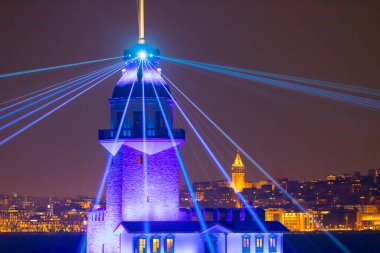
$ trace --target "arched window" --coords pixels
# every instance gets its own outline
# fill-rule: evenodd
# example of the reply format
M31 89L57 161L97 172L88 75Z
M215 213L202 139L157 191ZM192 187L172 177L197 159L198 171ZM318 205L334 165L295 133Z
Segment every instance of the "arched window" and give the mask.
M251 236L246 234L242 236L242 253L250 253L251 240Z
M255 246L256 252L264 252L264 247L263 242L264 236L260 234L259 234L255 236Z
M269 252L277 252L277 235L273 234L269 235Z
M151 253L156 253L161 252L161 237L159 235L155 235L151 237L151 244L150 242Z
M167 253L174 253L174 241L175 237L172 235L167 235L164 239L164 252Z
M138 236L135 240L135 253L147 253L147 236L143 235Z

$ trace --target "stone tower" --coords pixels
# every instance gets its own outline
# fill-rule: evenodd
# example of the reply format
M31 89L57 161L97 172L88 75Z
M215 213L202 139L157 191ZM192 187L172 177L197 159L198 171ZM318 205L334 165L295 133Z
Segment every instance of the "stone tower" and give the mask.
M94 234L103 233L95 242L88 241L88 247L92 248L91 243L99 245L93 247L101 250L88 250L88 252L120 252L120 245L119 238L112 233L122 221L174 221L179 220L179 164L174 147L183 145L185 138L185 131L181 129L173 129L173 102L167 91L171 91L161 76L161 71L157 70L159 62L159 51L151 49L147 44L139 44L131 49L125 51L126 68L122 70L122 76L118 82L109 101L111 112L111 118L110 129L99 130L99 142L108 150L108 155L111 160L106 180L106 210L98 219L103 221L103 228L98 229ZM154 65L153 69L142 63L141 52ZM170 139L163 115L164 113L175 140ZM153 84L163 108L161 112L153 86ZM91 221L89 221L89 234L92 233L90 226ZM128 102L127 112L124 112ZM121 125L119 134L116 133ZM103 241L100 246L99 241Z
M234 188L235 192L242 192L244 188L245 184L245 167L241 159L239 151L238 151L236 155L236 157L232 166L232 187Z

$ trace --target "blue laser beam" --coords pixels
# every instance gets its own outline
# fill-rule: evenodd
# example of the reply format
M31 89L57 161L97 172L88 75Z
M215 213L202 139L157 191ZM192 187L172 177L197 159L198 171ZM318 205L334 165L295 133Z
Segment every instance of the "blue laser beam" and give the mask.
M202 214L201 210L196 199L195 194L192 187L191 182L184 164L179 152L178 148L175 142L174 136L171 129L170 125L164 110L153 82L153 80L151 80L152 86L161 112L170 138L176 154L186 185L189 191L190 196L193 202L194 208L196 212L198 219L199 222L203 231L205 231L205 235L207 242L208 247L211 253L215 253L214 247L213 247L210 236L207 232L207 226Z
M218 151L218 147L222 147L223 148L225 153L233 154L230 149L224 142L221 137L217 135L215 131L213 131L212 126L210 126L206 123L204 122L202 118L196 118L198 119L193 119L193 124L198 128L200 132L203 132L203 135L207 143L207 140L209 144L215 151L215 153L217 153L224 164L229 164L229 163L225 158L221 151ZM183 99L179 96L172 95L177 98L175 99L178 101L182 104L182 107L186 107L184 111L187 111L187 115L191 120L191 117L189 117L189 111L195 113L193 108L192 107L187 107L186 104ZM210 136L213 136L219 143L214 144ZM248 175L253 177L253 175L250 170L245 170Z
M331 99L336 101L343 102L353 103L354 104L371 107L376 109L380 109L380 102L371 99L345 94L340 93L332 91L324 90L312 87L305 86L286 82L280 80L276 80L268 78L260 77L232 71L222 70L217 68L200 65L185 61L171 60L171 61L188 65L190 66L208 70L220 73L250 80L255 81L277 87L284 88L308 94Z
M101 74L90 81L56 98L52 100L25 114L1 126L0 129L1 131L5 129L35 113L47 107L52 104L69 95L75 92L76 91L81 89L85 87L96 80L103 77L105 75L110 72L108 69L106 72ZM111 70L111 72L115 69L118 69L122 64L117 64L117 66L113 66Z
M0 146L1 146L7 142L23 132L31 127L43 119L47 117L64 106L72 101L81 95L97 85L121 69L122 68L118 68L117 70L113 72L94 84L89 87L88 87L66 101L40 117L28 124L9 136L2 140L1 139Z
M167 77L163 73L162 75L163 77L196 109L200 113L229 141L230 141L235 148L239 149L242 154L264 175L279 189L285 194L285 196L303 212L309 214L305 208L296 200L268 173L266 171L262 166L258 163L239 145L226 133L222 129L205 113L185 94ZM328 231L318 221L313 218L313 220L317 226L323 229L325 234L340 248L343 252L348 253L350 252L343 244Z
M47 94L53 91L64 87L68 85L83 79L94 75L108 68L112 68L109 65L108 67L99 69L89 73L76 77L73 78L66 81L60 82L56 84L50 86L30 93L13 99L6 101L8 102L12 100L18 100L24 97L25 97L38 93L40 94L38 94L23 100L10 105L2 108L1 107L0 112L11 108L24 103L31 100L41 96L45 94ZM45 91L44 92L40 92L43 91ZM48 90L46 91L43 90Z
M371 88L345 84L331 82L318 80L299 77L281 74L259 71L242 68L212 64L204 62L185 60L176 58L161 56L161 58L169 60L173 59L201 65L223 69L228 70L257 75L279 79L298 82L304 83L327 88L359 93L363 94L376 96L380 96L380 90L378 89Z
M72 82L68 84L72 84L53 93L36 100L18 108L11 111L0 116L0 120L8 117L12 115L28 108L34 105L44 101L61 93L79 85L79 84L83 83L92 78L95 76L97 77L116 66L119 64L115 64L102 69L98 73L89 75L89 76L83 79L78 82Z
M283 88L307 94L329 99L340 102L343 102L361 106L370 108L378 110L380 109L380 101L372 99L346 94L341 93L333 91L320 89L319 88L311 87L306 86L268 78L256 76L248 74L231 71L223 70L217 68L200 65L195 64L171 59L171 61L195 67L212 71L245 79L269 85L280 88Z
M99 184L95 199L93 204L92 211L92 212L96 212L96 208L99 204L101 200L104 190L109 171L109 168L112 162L113 157L111 153L108 153L104 171ZM119 139L121 131L129 105L132 93L134 89L135 85L136 79L132 82L132 86L127 99L126 104L123 111L121 119L119 123L114 142L114 147L115 149L115 145ZM79 248L78 253L82 253L85 252L86 242L86 235L84 235L81 240L81 242ZM140 62L138 66L140 66Z
M141 80L142 92L142 120L143 118L142 125L143 146L144 153L143 151L143 158L144 188L144 192L145 196L148 196L148 192L147 173L147 164L146 143L146 118L145 97L145 85L144 80ZM149 232L149 225L148 218L149 220L149 215L150 214L146 213L146 218L144 222L144 230L147 235ZM145 54L142 54L143 51L139 53L140 60L141 58L140 62L142 62L141 67L142 69L144 66L144 62L141 61L146 59L146 51Z
M0 105L7 104L11 102L16 101L21 99L32 95L43 91L48 89L53 88L60 85L73 80L77 79L77 78L85 76L89 74L89 72L78 77L75 77L71 79L61 82L54 84L36 91L31 92L21 96L10 99L6 101L0 103ZM10 106L6 108L2 108L0 111L2 111L11 107L13 107L14 106Z
M229 184L233 184L231 178L226 171L207 144L187 116L177 102L170 93L162 82L161 83L161 84L173 101L179 111L187 123L193 131L204 148L217 166L219 170L227 180ZM238 197L242 202L244 206L248 211L251 215L252 217L257 223L262 231L266 232L268 231L263 223L258 217L257 215L246 200L245 199L241 192L236 192L236 193ZM152 67L151 63L150 66ZM163 74L160 75L164 76Z
M9 73L4 74L0 74L0 78L4 78L9 77L23 75L28 74L45 71L58 69L71 67L88 64L93 63L101 62L106 61L119 59L125 57L123 56L116 56L118 57L114 57L101 59L87 61L74 63L49 67L35 69L22 71Z
M215 132L211 128L202 118L196 118L194 115L192 118L190 112L194 114L196 114L195 109L194 110L192 106L186 106L186 104L183 99L179 96L173 95L176 99L182 106L183 110L187 112L187 115L189 118L197 128L203 135L205 139L214 150L218 153L220 158L224 164L229 164L229 163L221 152L218 152L218 148L222 147L223 148L225 153L230 153L228 154L234 155L234 154L231 150ZM214 144L212 139L211 136L215 138L218 143ZM249 171L246 172L250 175L251 175Z
M121 131L130 102L131 96L135 86L136 79L135 79L132 84L132 86L127 99L126 104L123 111L121 119L119 123L114 142L114 147L115 145L119 139ZM95 204L98 205L100 201L104 188L106 180L106 176L104 175L108 174L108 170L110 165L112 161L113 160L108 158L107 157L107 161L104 172L105 171L100 184L98 188L98 190L95 201ZM112 155L110 154L111 155L110 157L112 158Z

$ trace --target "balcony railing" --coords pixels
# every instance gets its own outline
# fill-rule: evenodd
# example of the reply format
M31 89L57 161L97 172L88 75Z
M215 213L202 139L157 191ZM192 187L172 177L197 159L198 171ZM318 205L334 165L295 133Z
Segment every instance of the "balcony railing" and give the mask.
M129 138L143 138L143 131L140 129L121 129L120 133L118 138L122 139ZM164 128L160 128L156 129L146 129L146 138L170 138L168 130ZM99 130L98 135L99 140L110 139L115 139L117 134L117 129L103 129ZM174 139L185 139L185 130L183 129L171 129Z

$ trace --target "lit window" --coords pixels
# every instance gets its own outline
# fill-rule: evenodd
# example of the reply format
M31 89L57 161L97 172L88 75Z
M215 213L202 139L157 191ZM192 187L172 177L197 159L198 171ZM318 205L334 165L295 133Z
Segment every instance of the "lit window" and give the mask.
M256 235L255 238L255 244L256 252L264 252L263 239L263 235Z
M161 244L161 237L158 235L154 235L151 239L151 253L156 253L161 252L161 248L160 250Z
M142 162L142 157L139 153L139 155L137 155L137 164L141 164Z
M144 235L142 235L136 238L135 251L135 252L140 253L147 253L147 237Z
M269 252L277 252L277 235L273 234L269 235Z
M165 237L164 244L164 252L167 253L174 253L174 237L173 235L169 235Z
M250 252L251 236L247 235L243 235L242 238L242 253L248 253Z

